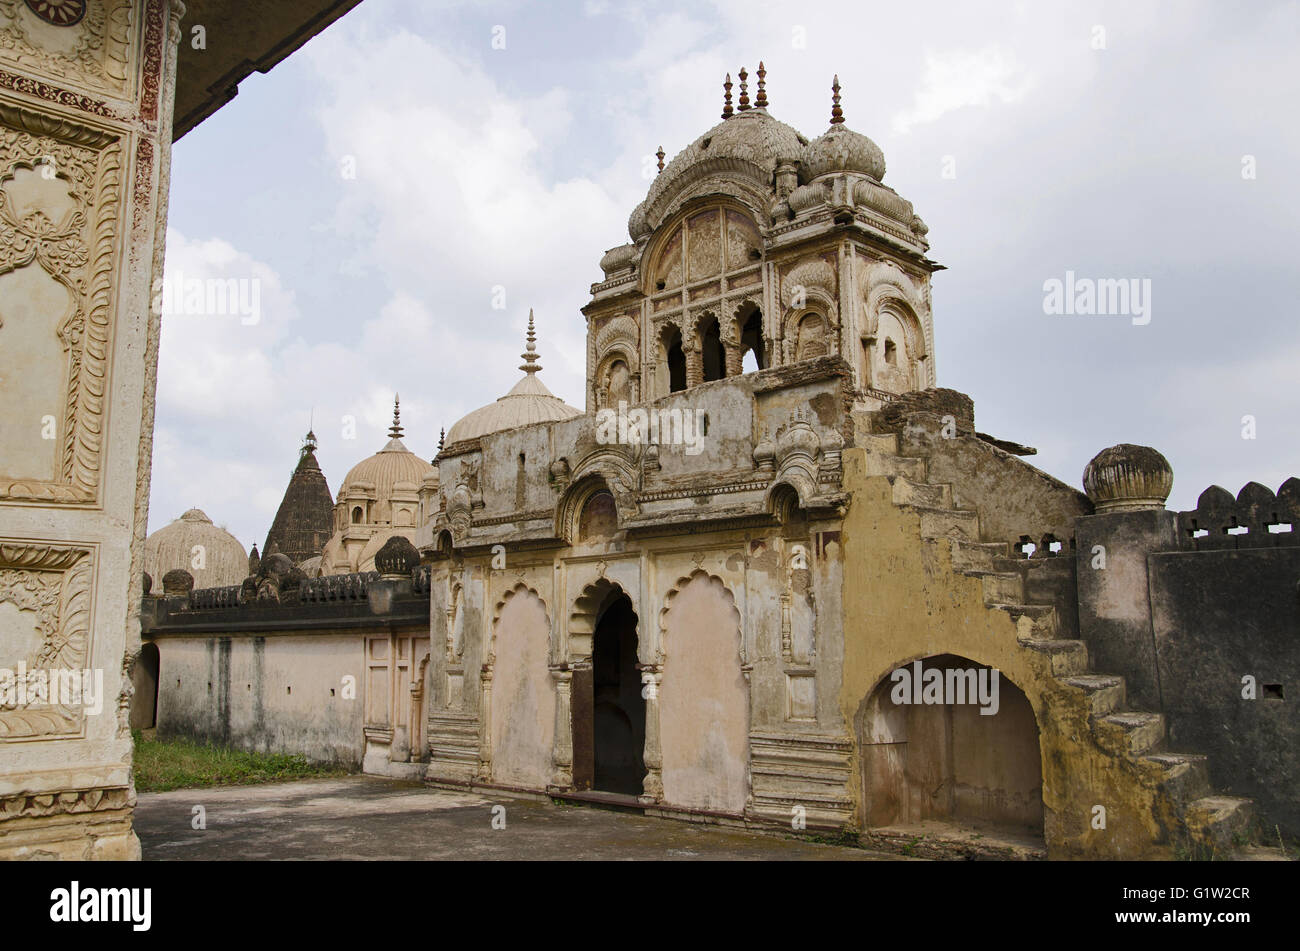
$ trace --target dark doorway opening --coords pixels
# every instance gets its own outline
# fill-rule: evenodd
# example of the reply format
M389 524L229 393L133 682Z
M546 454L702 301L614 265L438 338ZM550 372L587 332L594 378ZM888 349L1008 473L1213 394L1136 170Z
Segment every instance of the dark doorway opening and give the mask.
M702 328L701 337L702 363L702 375L705 382L720 380L725 376L725 356L718 321L714 317Z
M745 320L741 331L740 344L743 354L752 354L756 370L765 369L764 349L761 331L762 321L762 315L760 310L754 309Z
M133 679L136 696L132 703L130 718L132 729L151 729L157 727L157 709L160 668L160 657L158 648L155 644L147 642L142 645L141 652L135 668Z
M666 359L669 375L669 392L676 392L686 389L686 361L680 332L674 328L665 345L666 353Z
M593 789L630 795L641 795L646 772L643 760L645 737L645 707L637 664L637 617L626 594L619 592L602 612L593 635L592 674L592 741Z

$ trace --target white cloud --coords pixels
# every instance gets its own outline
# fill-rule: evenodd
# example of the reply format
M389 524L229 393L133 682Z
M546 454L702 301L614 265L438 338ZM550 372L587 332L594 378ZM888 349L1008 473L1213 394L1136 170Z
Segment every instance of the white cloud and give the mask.
M913 107L895 115L892 121L893 131L902 134L907 133L916 125L935 122L948 113L969 106L989 107L995 100L1004 104L1014 103L1023 98L1034 85L1033 79L1010 52L992 45L975 51L926 52L923 85L916 93Z

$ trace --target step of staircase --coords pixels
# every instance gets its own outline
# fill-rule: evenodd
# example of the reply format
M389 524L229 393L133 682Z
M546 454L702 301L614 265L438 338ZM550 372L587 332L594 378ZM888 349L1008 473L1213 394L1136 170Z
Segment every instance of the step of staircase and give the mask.
M983 585L984 598L986 603L1006 604L1023 602L1025 598L1024 580L1019 574L987 570L962 570L960 573L966 576L979 578Z
M1162 714L1133 711L1119 711L1094 719L1093 730L1099 742L1106 748L1116 752L1139 754L1157 750L1165 738L1166 732L1165 720Z
M1199 845L1211 847L1216 854L1230 854L1248 840L1254 816L1253 801L1245 798L1226 796L1206 796L1190 803L1185 811L1184 818L1189 836Z
M1124 679L1118 676L1099 674L1083 674L1063 679L1066 684L1083 689L1089 698L1093 716L1104 716L1123 708L1126 700L1126 688Z
M949 484L935 484L914 480L902 475L891 476L893 502L898 505L913 505L937 509L950 509L952 505L952 490Z
M954 540L951 549L953 570L992 570L995 559L1005 554L1008 547L1007 543L970 542L961 540Z
M1079 640L1040 638L1023 638L1018 642L1024 647L1046 654L1050 660L1053 674L1058 677L1087 673L1089 661L1086 644Z
M931 507L912 504L901 507L921 515L921 537L925 539L955 539L974 542L979 540L978 514L972 511Z
M1159 770L1158 782L1167 789L1177 801L1187 803L1212 794L1208 771L1208 758L1201 754L1163 752L1145 755L1143 761Z
M987 607L1007 612L1017 627L1021 639L1028 638L1052 640L1059 639L1060 629L1058 614L1054 606L1035 604L986 602Z

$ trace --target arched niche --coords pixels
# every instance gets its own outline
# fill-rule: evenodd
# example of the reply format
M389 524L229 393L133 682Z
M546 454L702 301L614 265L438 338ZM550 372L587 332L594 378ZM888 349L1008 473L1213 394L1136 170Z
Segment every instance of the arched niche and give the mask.
M965 657L945 653L915 659L920 665L920 693L912 691L917 669L912 659L901 663L893 670L906 672L906 678L886 674L860 705L854 725L860 758L863 828L903 826L935 821L1041 837L1043 830L1042 767L1037 717L1028 696L1001 672L997 675L996 712L984 715L979 702L962 701L955 687L970 690L970 672L992 677L993 669ZM930 671L939 672L944 690L926 697L926 686L933 676Z

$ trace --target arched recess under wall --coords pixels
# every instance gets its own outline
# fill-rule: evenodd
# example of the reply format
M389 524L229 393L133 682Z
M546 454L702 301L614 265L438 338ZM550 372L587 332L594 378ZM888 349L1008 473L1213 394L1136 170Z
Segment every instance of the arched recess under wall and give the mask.
M681 579L667 597L662 616L664 659L659 706L663 793L665 803L737 815L743 812L748 793L749 749L749 689L742 669L740 616L731 593L720 579L701 570Z
M860 706L856 731L861 763L863 828L912 825L931 820L1041 837L1043 833L1042 773L1038 726L1033 708L1025 694L1001 673L997 678L997 713L982 714L979 702L912 702L911 683L915 669L910 661L897 668L908 671L907 691L889 675L883 679ZM955 687L960 672L990 669L957 655L937 655L921 660L922 685L934 670ZM958 699L951 691L939 699Z

